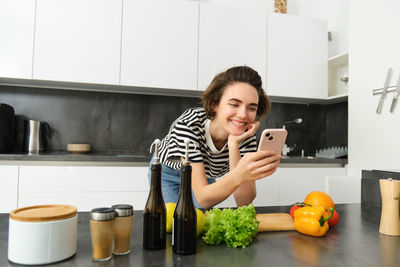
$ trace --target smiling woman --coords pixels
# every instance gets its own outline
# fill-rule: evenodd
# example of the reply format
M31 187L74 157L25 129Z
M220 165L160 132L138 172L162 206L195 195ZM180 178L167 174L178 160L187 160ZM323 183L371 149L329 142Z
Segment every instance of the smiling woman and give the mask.
M209 208L221 202L233 194L238 206L250 204L256 196L255 180L266 177L274 173L280 161L281 156L274 154L270 151L262 151L256 152L256 138L255 134L260 124L259 120L266 115L270 108L270 102L264 91L261 78L255 70L246 66L240 66L231 68L217 75L212 81L202 96L203 108L192 108L185 111L172 125L168 134L162 141L160 147L160 157L162 165L162 188L165 202L176 202L179 193L181 160L184 156L185 147L184 140L188 137L195 145L189 153L189 158L192 168L192 190L194 194L194 201L197 207Z

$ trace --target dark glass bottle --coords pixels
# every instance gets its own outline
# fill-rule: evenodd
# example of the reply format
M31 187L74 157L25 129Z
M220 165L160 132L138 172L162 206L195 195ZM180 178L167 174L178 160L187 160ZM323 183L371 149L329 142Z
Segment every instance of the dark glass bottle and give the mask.
M186 149L185 161L184 162L181 171L181 181L179 195L174 214L173 218L172 241L173 251L178 254L192 254L196 253L196 245L197 241L196 232L196 226L197 228L196 219L197 219L195 207L193 202L191 186L191 177L192 169L189 163L188 158L188 141L185 141Z
M144 209L143 218L143 248L151 250L161 249L165 249L166 245L166 209L165 204L162 193L161 186L161 166L158 154L158 149L161 142L157 139L153 144L155 147L152 166L151 167L151 183L149 195Z

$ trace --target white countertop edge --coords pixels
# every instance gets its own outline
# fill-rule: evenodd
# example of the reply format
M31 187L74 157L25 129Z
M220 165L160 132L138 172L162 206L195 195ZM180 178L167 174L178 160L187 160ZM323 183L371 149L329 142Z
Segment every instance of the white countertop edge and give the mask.
M4 160L0 161L0 166L8 165L8 166L12 165L23 166L75 166L90 166L105 167L109 166L132 167L147 167L149 166L149 162L112 162L94 161L90 161L84 162L86 161L21 161L7 160Z
M22 161L4 160L0 162L0 166L8 166L12 165L17 166L74 166L90 166L105 167L109 166L124 167L148 167L150 162L105 162L87 161L89 162L81 161ZM347 166L340 163L280 163L279 167L282 168L343 168Z

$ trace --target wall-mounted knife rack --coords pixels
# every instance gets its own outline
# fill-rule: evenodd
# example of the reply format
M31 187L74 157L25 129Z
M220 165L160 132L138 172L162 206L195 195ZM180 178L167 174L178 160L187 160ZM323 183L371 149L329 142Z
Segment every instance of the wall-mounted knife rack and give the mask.
M390 108L390 112L393 113L397 103L400 93L400 74L397 81L397 84L393 86L390 86L391 77L393 72L392 68L389 68L386 76L385 83L383 88L373 89L372 92L373 95L380 95L380 98L378 106L376 112L377 114L381 114L383 103L386 97L388 92L393 92L393 96L392 103Z
M376 88L378 89L373 89L372 92L373 95L378 95L382 93L383 89L384 88ZM394 92L396 89L396 85L392 85L394 86L389 86L387 90L387 93L392 92Z

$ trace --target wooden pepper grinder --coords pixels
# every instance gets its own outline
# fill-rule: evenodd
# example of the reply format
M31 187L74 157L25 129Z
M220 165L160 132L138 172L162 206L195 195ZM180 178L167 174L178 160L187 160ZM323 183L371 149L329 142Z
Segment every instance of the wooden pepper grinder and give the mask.
M379 232L386 235L395 236L399 236L400 234L399 206L400 181L390 178L388 179L380 179L380 186L382 201L382 208L380 224Z

